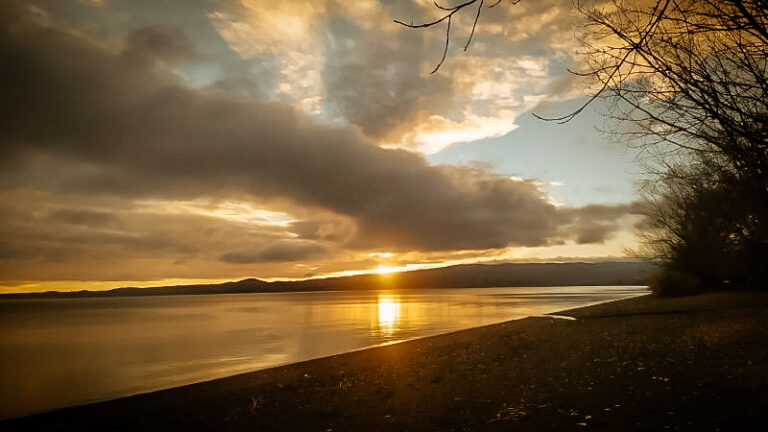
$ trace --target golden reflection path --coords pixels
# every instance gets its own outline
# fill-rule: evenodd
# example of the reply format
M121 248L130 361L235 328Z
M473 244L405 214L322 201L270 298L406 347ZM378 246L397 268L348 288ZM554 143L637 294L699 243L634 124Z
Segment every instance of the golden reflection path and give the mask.
M379 333L386 336L390 336L399 330L401 318L401 306L399 297L389 294L379 294L377 302L378 318L377 326Z

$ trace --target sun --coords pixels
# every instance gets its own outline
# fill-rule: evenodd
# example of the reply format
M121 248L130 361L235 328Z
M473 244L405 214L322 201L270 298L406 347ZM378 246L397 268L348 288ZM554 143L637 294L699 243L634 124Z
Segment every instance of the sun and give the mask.
M392 266L379 266L379 267L375 269L375 273L382 274L389 274L394 273L400 271L400 268Z

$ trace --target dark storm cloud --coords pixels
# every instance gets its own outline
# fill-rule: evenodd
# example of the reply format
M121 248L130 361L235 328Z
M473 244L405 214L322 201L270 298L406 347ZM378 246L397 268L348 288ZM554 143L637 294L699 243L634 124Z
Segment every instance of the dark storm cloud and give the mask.
M544 201L534 186L466 168L428 166L423 158L405 151L380 149L353 130L317 125L288 107L235 97L230 94L190 88L152 59L136 60L135 53L142 45L130 45L131 56L66 31L42 26L30 21L17 20L4 25L0 42L0 54L7 62L0 72L4 98L0 136L6 167L3 183L10 186L30 186L65 192L95 192L132 197L194 198L198 196L246 192L258 196L290 198L303 205L318 206L357 218L361 247L379 244L425 249L498 247L510 244L541 245L554 231L555 209Z
M4 242L0 242L0 260L9 260L16 257L16 255L14 252L13 248Z
M5 221L0 227L0 238L13 247L14 254L6 258L44 262L66 262L75 260L107 257L125 259L165 259L170 257L176 260L199 258L214 259L231 249L234 244L243 246L258 245L262 248L285 244L285 234L281 228L275 226L246 224L214 217L187 213L157 213L147 209L115 208L107 211L67 204L65 199L48 193L25 194L17 192L4 194L0 203L0 220ZM89 197L90 206L111 207L109 201Z
M318 238L318 231L320 224L314 221L300 221L291 223L289 227L289 231L295 234L302 239L314 239Z
M572 238L577 244L603 243L620 229L619 220L626 215L641 215L641 206L638 202L614 205L590 205L580 208L561 210L561 214L566 222L561 228L562 238ZM636 222L635 227L639 226Z
M98 5L93 2L78 0L26 0L26 4L35 5L50 16L72 27L82 28L92 32L98 32L106 40L113 41L134 39L134 45L145 45L144 55L153 53L157 55L172 54L164 60L183 61L186 77L194 80L197 84L213 86L243 95L266 95L272 92L276 82L277 72L277 59L270 55L260 56L245 60L233 50L221 36L212 23L209 14L219 7L224 7L227 2L204 0L168 0L158 1L108 0ZM162 41L154 40L156 36L167 36ZM146 29L131 36L136 30Z
M191 42L181 28L170 26L148 26L139 29L131 33L128 39L128 44L127 53L134 52L140 55L149 55L155 58L164 60L175 61L194 60L199 56Z
M54 223L61 222L72 225L80 225L94 227L118 227L122 225L120 218L109 212L80 209L59 209L49 215L48 219Z
M220 261L232 264L253 264L271 262L288 262L306 260L324 257L328 252L327 248L314 243L295 241L285 241L257 251L246 251L226 253L220 257Z
M357 236L347 247L437 250L497 248L509 245L539 246L563 235L561 224L570 223L581 241L601 240L612 228L602 222L589 225L586 209L579 216L565 214L546 202L534 182L521 182L473 168L428 165L424 158L407 151L381 149L355 129L320 125L288 106L239 97L228 92L188 87L161 59L192 52L181 33L169 28L149 28L133 32L125 49L64 29L43 25L24 16L1 13L5 17L0 32L0 58L5 59L0 75L4 103L0 109L0 182L7 188L34 188L63 193L95 194L132 199L190 199L204 197L285 198L302 207L327 209L356 220ZM99 238L143 248L150 235L156 235L150 247L166 247L184 254L200 246L183 241L181 232L171 236L153 232L144 237L124 236L118 233L79 234L86 244L99 242ZM269 247L254 254L231 252L217 256L226 262L275 261L320 252L320 246L302 247ZM413 88L395 89L395 97L382 101L384 111L394 109L397 99ZM345 77L370 58L358 52L349 69L336 71ZM321 235L307 226L295 227L307 239ZM360 100L372 103L380 96L373 89ZM351 93L342 104L352 110ZM370 128L386 127L371 120ZM409 65L395 65L392 73Z

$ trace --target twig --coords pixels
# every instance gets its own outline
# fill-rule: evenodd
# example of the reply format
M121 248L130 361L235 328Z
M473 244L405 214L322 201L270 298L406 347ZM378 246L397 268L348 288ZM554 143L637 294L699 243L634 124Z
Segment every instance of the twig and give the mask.
M407 23L399 20L394 20L395 23L414 29L431 27L444 21L447 21L446 37L444 51L440 61L431 73L432 74L438 71L446 59L448 47L450 39L450 28L453 15L465 8L479 2L477 12L475 17L470 35L464 47L465 52L471 43L484 2L484 0L469 0L457 5L453 7L446 7L439 4L437 0L433 0L434 6L438 9L446 13L441 17L431 21L420 24ZM497 0L494 4L490 5L489 8L498 5L502 0ZM511 4L516 4L521 0L513 0Z
M432 70L431 74L432 74L436 73L445 60L446 59L449 42L450 34L451 20L451 16L449 15L447 22L446 38L445 43L444 51L441 59L434 69Z
M474 21L470 35L464 47L465 52L468 48L470 44L475 31L476 26L479 19L480 14L483 4L483 0L481 0L478 7L476 16Z
M652 14L654 17L648 25L645 31L639 41L631 44L631 47L621 59L606 79L600 89L595 93L578 109L562 117L551 118L547 118L534 113L532 115L541 120L558 122L560 124L566 123L573 119L595 100L608 88L614 77L626 63L631 54L637 52L648 37L652 34L656 27L663 18L671 0L658 0L655 5ZM658 10L658 16L655 15Z

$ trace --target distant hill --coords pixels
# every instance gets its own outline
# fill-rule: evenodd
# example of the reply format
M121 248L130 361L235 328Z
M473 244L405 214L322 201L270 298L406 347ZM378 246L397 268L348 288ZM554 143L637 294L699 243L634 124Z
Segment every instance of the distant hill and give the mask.
M560 263L516 263L459 265L448 267L383 275L375 274L293 281L268 282L253 278L218 284L210 284L167 286L144 288L128 287L102 291L50 292L1 295L0 298L85 297L170 295L215 294L339 290L413 289L420 288L455 288L533 286L645 285L654 268L653 264L631 261L608 261L591 263L578 262Z

